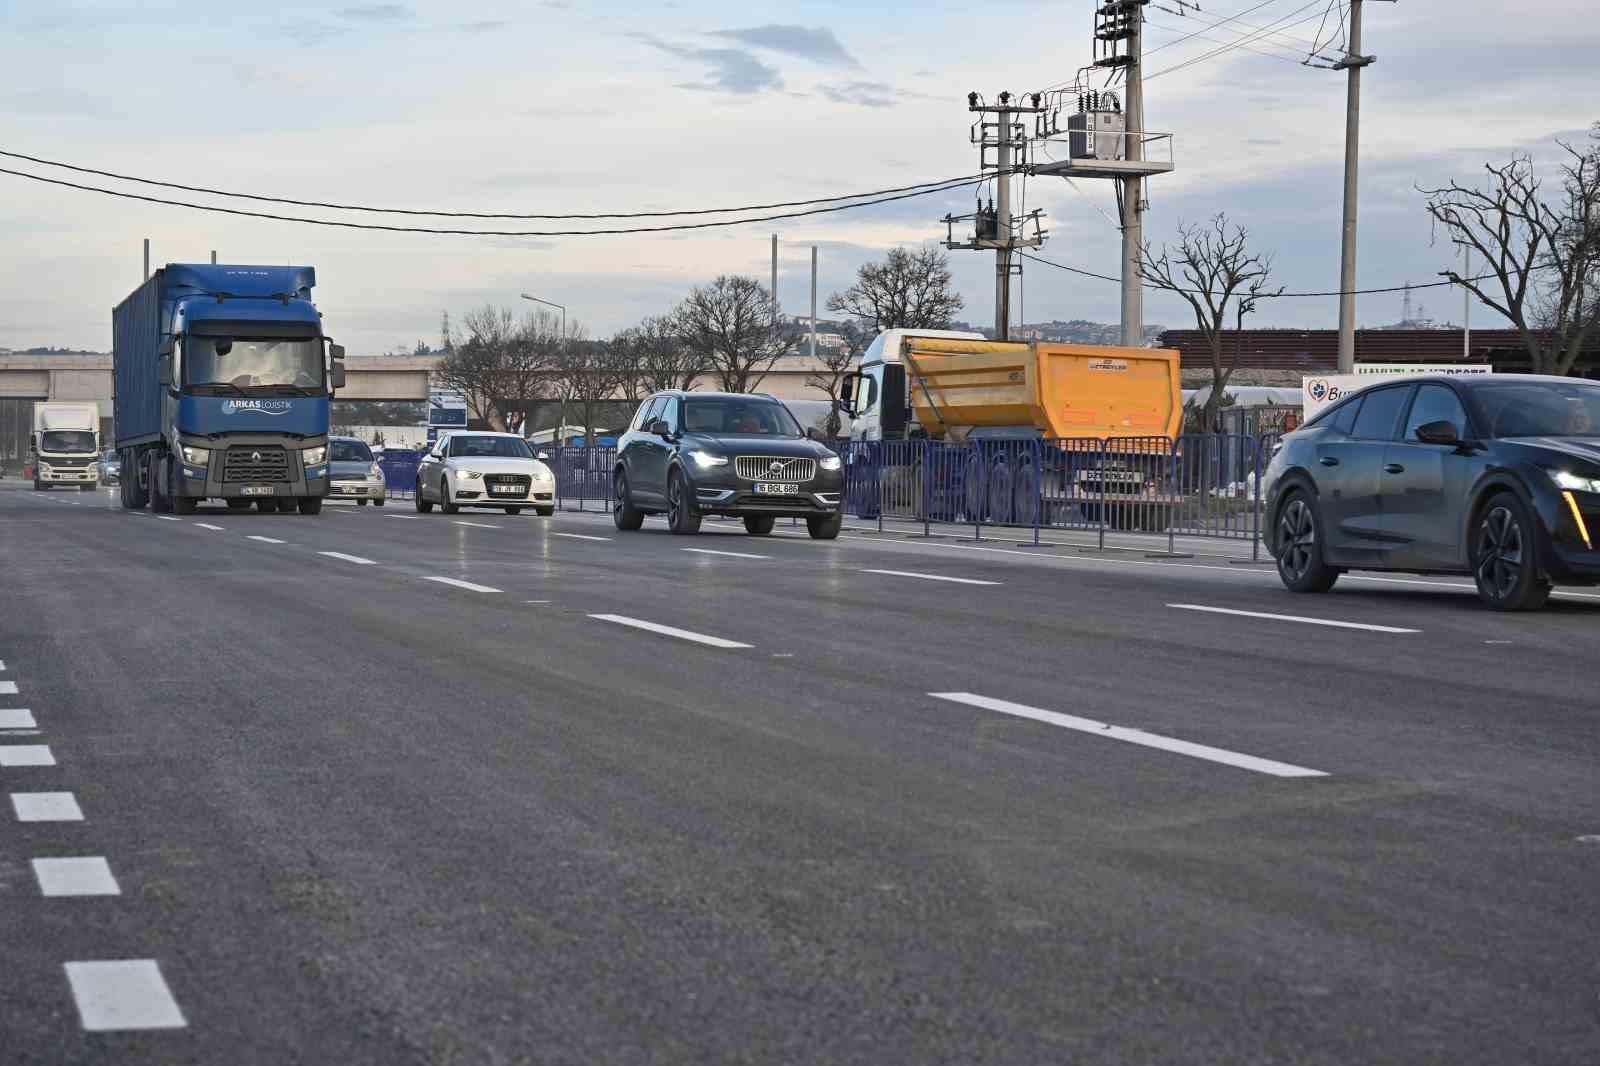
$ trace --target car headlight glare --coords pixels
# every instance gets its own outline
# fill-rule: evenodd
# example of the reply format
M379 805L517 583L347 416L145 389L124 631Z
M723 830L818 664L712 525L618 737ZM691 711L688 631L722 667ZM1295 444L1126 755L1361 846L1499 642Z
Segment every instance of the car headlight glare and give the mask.
M841 467L841 458L837 455L831 455L820 458L819 462L819 468L825 471L838 471Z
M465 479L474 480L481 479L483 475L478 471L465 470L460 472L460 476Z
M303 464L307 468L321 465L325 460L327 451L326 446L319 446L307 449L302 452Z
M704 469L725 466L730 462L727 457L700 450L691 450L689 454L697 467Z
M1600 493L1600 478L1592 478L1574 474L1568 471L1554 471L1551 476L1559 487L1567 490L1594 493Z
M203 467L208 464L210 453L208 449L200 448L184 445L181 449L184 462L192 466Z

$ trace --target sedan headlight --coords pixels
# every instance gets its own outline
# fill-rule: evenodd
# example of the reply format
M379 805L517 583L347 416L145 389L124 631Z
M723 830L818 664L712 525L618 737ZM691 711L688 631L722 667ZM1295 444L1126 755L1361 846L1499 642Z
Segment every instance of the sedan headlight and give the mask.
M1600 478L1592 478L1574 474L1565 470L1553 472L1551 476L1559 487L1567 490L1594 493L1600 493Z
M465 479L474 480L481 479L483 475L480 471L462 470L459 475Z
M327 450L326 446L319 446L306 449L302 452L303 463L304 467L313 467L321 465L325 461Z
M819 459L819 466L821 470L828 471L838 471L841 467L841 458L837 455L829 455Z
M536 464L534 472L534 479L540 481L552 481L554 477L553 473L548 466L541 464Z
M209 463L210 450L184 445L181 449L184 462L194 467L204 467Z
M725 466L729 463L728 457L701 450L692 450L688 453L697 467L704 469Z

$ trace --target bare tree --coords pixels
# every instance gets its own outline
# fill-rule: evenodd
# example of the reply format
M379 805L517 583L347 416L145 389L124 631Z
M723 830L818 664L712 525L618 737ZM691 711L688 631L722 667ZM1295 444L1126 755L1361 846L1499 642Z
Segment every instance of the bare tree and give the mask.
M891 249L883 261L863 265L858 271L855 283L843 292L831 295L827 302L828 309L865 322L875 331L899 328L930 329L947 329L953 317L964 305L963 299L953 290L947 255L931 246L912 252L899 248Z
M682 338L675 320L669 316L652 316L644 319L637 325L619 333L610 342L621 364L619 390L625 398L636 403L653 393L670 389L692 390L701 375L709 371L709 365Z
M497 430L505 430L513 419L520 426L533 402L547 396L559 330L552 315L532 315L519 323L511 311L487 305L464 314L462 321L466 336L448 347L433 374L434 382L464 394L470 416Z
M724 274L708 285L694 288L672 317L679 337L695 358L719 377L722 389L729 392L748 392L758 386L780 357L792 351L799 338L782 323L780 309L772 294L754 278Z
M1567 157L1560 163L1561 193L1547 198L1531 157L1520 155L1503 164L1485 164L1486 180L1482 188L1466 187L1454 181L1442 188L1417 188L1428 197L1426 208L1436 227L1442 226L1453 242L1475 250L1488 273L1468 279L1452 269L1440 275L1472 292L1479 301L1509 319L1518 331L1535 373L1569 374L1591 336L1600 331L1600 123L1595 124L1587 150L1558 140Z
M840 394L844 380L851 374L859 354L869 341L865 330L856 323L847 323L841 332L845 343L839 347L818 350L815 370L807 378L806 385L826 393L830 403L830 411L823 430L828 437L835 438L841 435Z
M1271 256L1249 251L1248 230L1230 224L1225 213L1219 213L1206 225L1181 225L1176 249L1163 245L1158 257L1147 242L1141 249L1138 270L1141 278L1157 288L1178 294L1190 305L1210 355L1212 387L1201 415L1201 429L1208 432L1217 430L1224 393L1238 362L1239 345L1228 358L1224 356L1224 331L1230 304L1237 300L1235 311L1241 338L1243 315L1253 311L1257 300L1277 296L1284 288L1267 291L1272 262Z
M573 324L555 356L553 380L564 405L575 405L584 429L584 441L592 446L596 429L600 428L599 415L606 405L616 402L620 391L628 376L628 361L611 344L587 339L583 327Z
M561 342L560 320L553 314L544 310L527 314L510 339L496 380L496 392L505 413L507 429L524 432L534 404L552 394L552 377L557 368L557 357Z

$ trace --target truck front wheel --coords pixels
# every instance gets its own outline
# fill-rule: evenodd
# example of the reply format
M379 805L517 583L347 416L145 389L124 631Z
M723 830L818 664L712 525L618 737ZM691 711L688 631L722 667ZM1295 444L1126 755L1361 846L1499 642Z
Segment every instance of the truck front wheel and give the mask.
M321 513L323 502L323 497L303 497L298 499L298 505L299 513L303 515L316 515Z
M163 468L161 456L152 450L148 456L146 466L151 510L156 513L170 513L172 509L171 499L165 495L163 485L164 480L162 472Z

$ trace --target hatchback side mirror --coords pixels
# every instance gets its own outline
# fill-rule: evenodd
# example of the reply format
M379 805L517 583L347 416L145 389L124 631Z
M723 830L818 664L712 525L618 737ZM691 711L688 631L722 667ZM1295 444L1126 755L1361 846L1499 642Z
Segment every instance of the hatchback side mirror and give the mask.
M1455 424L1448 420L1439 420L1419 425L1415 431L1416 438L1421 442L1429 444L1454 446L1461 444L1461 439Z

